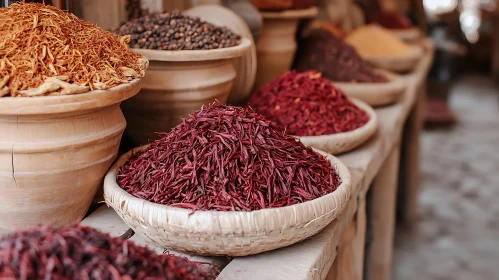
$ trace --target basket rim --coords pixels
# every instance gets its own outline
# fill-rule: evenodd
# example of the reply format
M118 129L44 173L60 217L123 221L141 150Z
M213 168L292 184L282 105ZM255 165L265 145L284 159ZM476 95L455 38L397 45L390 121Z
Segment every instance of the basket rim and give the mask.
M130 50L145 57L150 61L175 62L188 62L216 60L230 59L242 56L242 55L248 51L253 43L247 38L241 38L241 44L232 47L207 50L176 50L178 51L161 50L143 49L133 48Z
M322 140L335 141L338 139L348 139L357 138L365 135L369 135L369 139L377 131L378 125L378 117L374 109L365 102L360 100L356 98L348 97L355 105L365 112L370 116L370 120L363 126L351 131L334 134L323 135L315 136L295 136L302 140L306 141L317 140Z
M389 56L391 55L381 56L363 56L363 59L368 62L376 65L390 63L407 63L412 62L416 63L424 54L424 51L422 47L418 45L408 45L410 50L407 54L403 55Z
M339 204L343 205L349 200L351 192L352 184L351 174L349 170L339 159L332 155L317 149L312 148L316 152L326 157L336 171L342 182L333 192L313 200L297 204L275 208L268 208L251 211L227 211L205 210L197 210L193 212L189 209L154 203L141 198L138 198L128 193L119 186L116 180L118 168L127 161L133 152L137 152L145 150L151 144L147 144L133 149L122 155L113 165L106 175L104 181L104 197L107 204L112 207L120 207L111 203L109 196L110 191L114 192L114 196L119 195L124 198L129 203L138 203L145 208L153 208L163 212L175 212L180 215L185 215L190 219L204 218L207 216L214 217L218 217L222 216L226 219L236 219L242 215L257 216L261 216L273 212L280 212L285 211L291 213L298 211L301 208L305 208L314 204L337 197L341 197L340 193L346 192L348 195L346 199L341 199ZM120 203L123 204L124 200Z
M319 10L316 6L312 6L312 7L304 9L289 9L281 11L264 11L260 12L260 13L264 19L293 19L312 18L318 15Z
M363 88L376 88L376 89L392 87L399 89L402 91L406 89L407 85L404 81L404 79L401 75L385 69L379 68L373 68L373 72L383 76L388 80L387 82L375 83L372 82L366 83L355 82L337 81L332 80L331 82L336 86L343 86Z

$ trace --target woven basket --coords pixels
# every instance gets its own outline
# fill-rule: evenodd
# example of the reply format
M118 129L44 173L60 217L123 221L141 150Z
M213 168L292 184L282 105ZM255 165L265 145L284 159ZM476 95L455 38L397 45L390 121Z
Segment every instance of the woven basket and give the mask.
M415 45L411 45L409 53L403 56L374 56L362 57L369 63L376 67L391 71L398 72L407 72L411 71L415 68L422 57L424 53L422 47Z
M332 82L350 97L363 101L369 105L375 107L383 106L391 104L399 100L404 93L406 88L406 83L399 75L379 69L375 71L384 76L389 80L385 83L356 83L336 82Z
M130 151L119 159L107 174L104 183L105 200L134 231L149 239L162 248L169 249L202 255L212 255L245 256L264 252L288 246L303 240L319 232L340 214L351 194L351 176L348 168L336 158L321 151L316 151L328 158L337 171L342 181L337 190L332 193L314 200L290 206L258 210L250 212L199 211L193 212L187 209L157 204L132 196L118 186L116 179L118 167L126 161L134 151ZM134 150L135 152L143 150L148 146L143 146Z
M362 127L352 131L328 135L314 136L303 136L299 137L300 141L305 145L324 151L331 154L336 155L350 151L367 141L374 135L377 130L378 124L377 116L374 110L368 105L360 100L352 99L353 103L368 114L370 118L369 122Z

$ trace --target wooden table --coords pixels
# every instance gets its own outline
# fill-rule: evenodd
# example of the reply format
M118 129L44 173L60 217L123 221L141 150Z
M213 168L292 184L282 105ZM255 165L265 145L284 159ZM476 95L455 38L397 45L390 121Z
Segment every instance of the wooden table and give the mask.
M366 267L371 279L390 279L395 223L396 199L401 149L407 150L407 187L405 191L411 198L405 203L410 207L405 211L410 219L414 219L419 178L419 138L422 126L421 110L424 99L424 83L433 59L433 45L427 41L429 50L414 72L403 77L409 86L400 102L394 105L376 110L380 125L379 130L373 139L355 151L338 157L348 166L352 174L353 194L343 212L339 217L318 234L300 243L281 249L253 256L235 258L230 261L225 258L205 258L194 256L188 256L194 259L214 263L224 268L218 278L223 280L268 279L276 280L327 279L362 279ZM98 228L115 236L125 236L136 242L150 247L161 254L164 250L156 247L138 235L130 235L129 229L111 209L103 206L83 221L84 224ZM372 247L368 252L372 257L365 258L366 216L366 195L374 181L371 197L373 234ZM408 126L407 141L403 144L401 140L404 126ZM366 258L368 263L364 264Z

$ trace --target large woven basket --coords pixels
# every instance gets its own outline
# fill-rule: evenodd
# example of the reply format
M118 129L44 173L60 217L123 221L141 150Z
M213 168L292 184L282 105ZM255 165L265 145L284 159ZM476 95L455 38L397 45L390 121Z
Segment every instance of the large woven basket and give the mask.
M317 152L327 157L338 172L342 182L336 191L325 196L307 202L285 207L259 210L249 212L197 211L193 213L188 209L174 207L153 203L133 196L120 188L116 181L118 167L122 165L129 158L132 153L144 150L148 146L142 146L122 156L109 171L105 179L104 186L105 200L134 231L149 239L162 248L169 249L202 255L211 255L246 256L276 249L291 245L314 235L320 231L340 214L351 194L351 175L346 166L333 156L317 150Z
M359 146L371 138L377 130L378 124L378 119L374 110L367 104L359 100L351 98L352 102L365 112L367 112L370 117L369 122L362 127L352 131L328 135L314 136L300 136L299 139L303 144L326 152L335 155L347 152Z
M388 79L388 82L384 83L359 83L333 82L333 83L350 97L366 102L369 106L377 107L392 104L399 100L404 93L406 88L406 83L399 75L380 69L374 70Z
M405 55L401 56L375 56L363 57L365 60L374 66L391 71L398 72L407 72L411 71L415 68L422 57L424 53L423 49L417 45L411 45L409 53Z

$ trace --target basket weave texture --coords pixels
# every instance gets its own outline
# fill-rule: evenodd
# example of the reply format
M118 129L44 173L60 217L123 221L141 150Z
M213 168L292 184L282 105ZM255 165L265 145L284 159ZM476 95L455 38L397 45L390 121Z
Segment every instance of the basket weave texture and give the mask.
M367 104L359 100L351 98L352 102L370 116L370 120L363 126L355 130L347 132L328 135L314 136L300 136L299 139L304 145L312 147L316 149L324 151L330 154L337 155L350 151L361 145L371 138L376 133L378 126L378 119L374 110Z
M200 211L192 212L192 210L153 203L133 196L120 188L116 181L118 167L126 161L133 151L129 152L121 157L109 171L104 181L104 192L105 200L134 231L149 239L162 248L186 252L201 255L209 255L246 256L276 249L291 245L316 234L331 222L340 214L351 194L351 175L346 166L333 156L321 151L315 151L327 157L338 173L342 183L334 192L314 200L286 207L265 209L248 212ZM144 150L148 146L143 146L133 150L136 152Z

